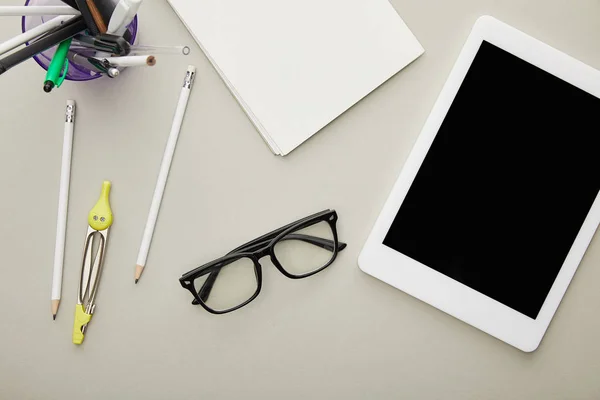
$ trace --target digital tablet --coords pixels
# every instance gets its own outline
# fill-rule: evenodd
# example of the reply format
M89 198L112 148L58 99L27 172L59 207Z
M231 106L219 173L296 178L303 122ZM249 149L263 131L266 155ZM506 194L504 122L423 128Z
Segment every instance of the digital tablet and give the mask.
M455 317L524 351L532 351L537 348L600 222L600 72L497 20L486 16L477 21L359 257L359 266L365 272Z

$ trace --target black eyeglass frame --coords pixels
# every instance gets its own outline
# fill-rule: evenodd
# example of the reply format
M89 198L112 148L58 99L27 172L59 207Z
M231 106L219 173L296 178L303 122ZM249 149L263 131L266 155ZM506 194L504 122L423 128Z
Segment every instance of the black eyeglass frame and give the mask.
M238 247L222 257L200 266L182 275L179 281L182 287L190 291L194 297L193 305L199 304L207 311L213 314L225 314L236 310L250 303L259 295L262 287L262 267L259 260L269 255L273 264L282 274L291 279L302 279L317 274L332 264L337 257L338 252L343 250L347 245L339 241L336 226L338 216L335 210L325 210L289 224L259 237ZM329 250L333 252L331 259L322 267L304 274L297 275L286 271L275 255L275 245L285 238L289 239L294 232L316 224L323 221L327 222L332 230L333 240L298 234L291 238L301 240ZM205 302L221 269L227 265L242 258L252 259L257 283L257 288L254 294L246 301L234 307L224 310L215 310L208 306ZM207 274L211 274L199 289L195 287L195 279Z

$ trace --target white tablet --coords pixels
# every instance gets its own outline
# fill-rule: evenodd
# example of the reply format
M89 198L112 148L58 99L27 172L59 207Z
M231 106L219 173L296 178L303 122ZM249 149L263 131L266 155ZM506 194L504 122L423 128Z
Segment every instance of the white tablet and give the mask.
M600 222L600 72L491 17L482 17L476 23L359 257L359 266L365 272L524 351L532 351L537 348Z

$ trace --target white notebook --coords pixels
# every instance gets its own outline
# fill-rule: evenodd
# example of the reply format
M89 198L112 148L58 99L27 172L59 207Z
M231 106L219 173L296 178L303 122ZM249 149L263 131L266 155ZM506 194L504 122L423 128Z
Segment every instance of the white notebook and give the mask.
M403 68L422 54L424 50L392 6L388 0L168 0L274 153L278 155L286 155Z

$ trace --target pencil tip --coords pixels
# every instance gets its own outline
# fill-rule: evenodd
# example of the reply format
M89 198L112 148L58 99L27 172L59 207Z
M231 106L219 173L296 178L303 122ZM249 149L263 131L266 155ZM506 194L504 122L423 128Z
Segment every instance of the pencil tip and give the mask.
M140 279L135 279L135 284L137 284L139 280Z
M53 314L53 320L57 319L56 318L56 314Z

